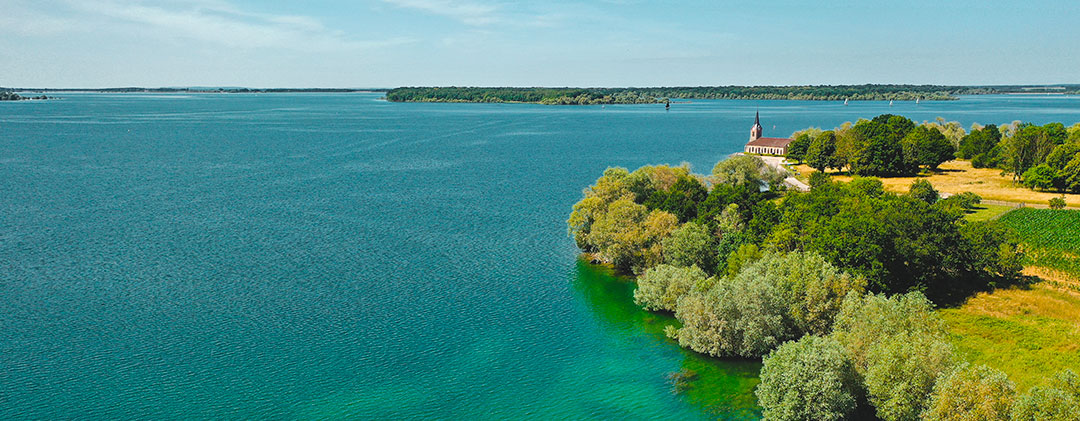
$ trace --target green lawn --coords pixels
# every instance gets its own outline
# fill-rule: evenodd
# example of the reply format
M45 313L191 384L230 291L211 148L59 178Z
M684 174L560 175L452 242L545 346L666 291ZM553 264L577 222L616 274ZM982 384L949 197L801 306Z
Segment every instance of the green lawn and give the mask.
M987 204L980 204L969 213L965 215L966 220L973 222L991 220L999 217L1015 208L1011 206Z

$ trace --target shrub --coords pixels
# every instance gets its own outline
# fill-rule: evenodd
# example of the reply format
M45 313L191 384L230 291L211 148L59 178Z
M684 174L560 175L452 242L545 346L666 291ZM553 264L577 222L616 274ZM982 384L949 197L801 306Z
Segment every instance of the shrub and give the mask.
M785 420L832 420L845 419L855 412L859 396L858 379L852 364L845 354L843 347L833 339L814 336L807 336L798 341L785 343L764 359L756 394L766 419Z
M936 382L927 409L923 414L923 418L929 421L944 420L1008 420L1015 395L1015 389L1004 373L986 366L973 367L965 363L953 369Z
M1048 387L1034 387L1026 393L1018 397L1011 410L1012 419L1018 421L1063 421L1080 419L1080 378L1072 371L1067 369L1054 377Z
M648 270L637 279L637 287L634 292L634 302L648 310L659 310L674 311L678 300L696 286L704 281L707 276L703 271L695 266L687 268L668 265L659 265Z
M913 182L909 189L909 195L914 198L925 202L929 204L933 204L939 200L939 193L935 190L930 182L925 180L920 179Z
M678 302L675 316L684 324L676 335L680 345L703 353L719 356L758 357L767 353L785 341L797 338L807 333L826 334L847 293L862 293L866 281L840 272L821 257L810 253L790 253L785 255L769 254L747 266L733 278L719 282L711 290L690 294Z
M867 363L864 379L869 402L876 408L878 417L884 420L917 420L925 408L936 379L943 373L948 371L956 364L952 346L936 335L902 333L889 337L885 337L879 342L871 346L866 355Z
M892 336L907 335L907 337L920 337L943 338L945 334L944 322L934 311L934 305L920 292L912 292L907 294L887 297L883 294L865 294L849 293L844 300L833 325L833 336L847 349L860 372L864 372L868 364L868 353L873 344Z
M1049 200L1049 208L1057 210L1063 209L1067 205L1064 199L1060 197L1056 197Z
M691 221L674 230L662 243L666 262L672 265L684 267L696 266L705 270L712 271L716 266L716 257L717 249L713 237L706 226Z

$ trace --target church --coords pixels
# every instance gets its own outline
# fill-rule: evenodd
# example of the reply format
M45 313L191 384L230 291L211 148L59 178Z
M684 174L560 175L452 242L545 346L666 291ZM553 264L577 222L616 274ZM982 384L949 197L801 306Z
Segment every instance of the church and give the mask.
M755 113L755 123L751 129L749 142L745 146L744 152L748 154L781 155L780 156L786 155L788 147L793 140L789 138L772 138L762 137L762 127L760 124L759 113Z

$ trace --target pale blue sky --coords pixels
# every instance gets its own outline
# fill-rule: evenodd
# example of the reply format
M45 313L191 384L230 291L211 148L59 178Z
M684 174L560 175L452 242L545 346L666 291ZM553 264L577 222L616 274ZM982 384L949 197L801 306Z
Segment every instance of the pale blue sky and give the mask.
M181 86L318 87L390 87L406 85L619 86L894 83L987 84L1080 83L1080 1L1023 0L1019 1L705 1L651 2L631 0L555 1L419 0L163 0L0 0L0 86L39 87Z

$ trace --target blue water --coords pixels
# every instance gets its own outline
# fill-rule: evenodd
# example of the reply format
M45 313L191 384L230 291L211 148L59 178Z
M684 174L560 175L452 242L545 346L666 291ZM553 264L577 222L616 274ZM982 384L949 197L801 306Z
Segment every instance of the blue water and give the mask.
M563 221L582 192L606 167L689 162L697 172L708 172L716 161L743 148L755 111L760 110L766 136L785 136L807 126L829 127L891 111L921 121L942 117L964 123L1080 121L1080 97L965 97L961 101L887 104L883 102L707 101L661 106L565 107L487 104L400 104L381 102L378 94L156 95L63 94L59 101L0 102L0 419L131 418L681 418L753 417L757 363L707 359L681 350L660 332L670 318L638 311L629 300L632 285L579 261ZM689 390L674 394L666 376L681 369L699 373Z

